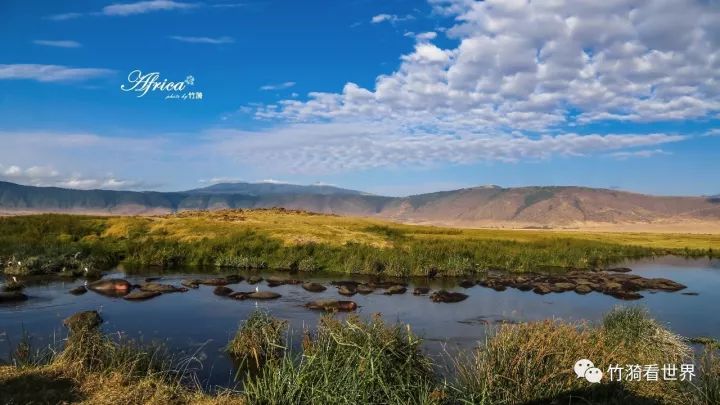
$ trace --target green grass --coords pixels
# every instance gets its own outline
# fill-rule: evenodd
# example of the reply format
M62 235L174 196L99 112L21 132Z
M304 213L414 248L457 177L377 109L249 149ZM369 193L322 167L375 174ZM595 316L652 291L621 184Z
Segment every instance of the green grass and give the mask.
M93 217L49 214L0 218L0 255L7 274L82 274L82 269L102 270L120 262L131 265L232 267L239 268L281 268L312 272L358 273L397 276L422 275L434 269L442 276L460 276L496 269L522 272L551 267L576 268L602 267L626 259L669 254L716 257L720 249L720 235L639 234L536 231L473 230L397 224L378 220L331 216L281 210L234 210L230 211L189 212L159 217Z
M343 321L328 317L321 318L316 334L305 338L302 355L287 354L282 362L269 364L256 378L245 382L245 396L251 403L274 404L292 403L297 404L315 403L332 404L398 404L407 403L414 404L433 403L432 396L436 381L431 362L420 350L421 341L402 325L386 325L378 316L367 322L352 316Z

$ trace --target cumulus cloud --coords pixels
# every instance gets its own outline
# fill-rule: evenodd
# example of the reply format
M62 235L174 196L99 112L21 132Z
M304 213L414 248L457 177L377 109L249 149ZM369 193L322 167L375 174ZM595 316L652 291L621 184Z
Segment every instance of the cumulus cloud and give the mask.
M226 36L214 38L212 37L183 36L170 36L171 39L178 41L187 43L206 44L218 45L219 44L229 44L235 42L233 38Z
M358 169L395 164L424 164L428 162L464 163L483 160L516 161L554 156L618 152L617 158L624 157L622 149L653 146L686 138L672 134L586 134L568 129L598 122L651 122L702 119L720 114L720 11L713 2L676 0L591 2L564 0L537 2L521 0L429 0L437 13L454 18L455 24L442 31L458 44L447 48L434 43L437 33L405 34L417 38L413 51L401 56L397 70L377 76L373 86L365 87L349 82L338 92L310 92L304 99L287 99L257 107L255 117L275 125L260 138L248 132L242 139L280 161L299 162L301 169ZM393 22L397 16L382 13L372 18L372 23ZM653 148L627 156L651 156L661 154ZM248 158L232 140L227 147Z
M34 40L33 43L37 45L65 48L78 48L82 46L79 42L70 40Z
M287 89L292 87L296 85L296 83L292 81L286 81L286 82L275 84L269 84L261 86L260 89L264 91L278 90Z
M78 68L59 65L25 64L0 64L0 80L5 79L25 79L34 80L42 82L56 82L83 81L111 75L115 72L109 69L95 68Z
M287 100L259 111L258 117L302 122L316 120L360 117L375 120L404 120L410 128L439 124L450 129L471 127L488 130L499 129L544 131L570 124L582 124L606 120L642 122L691 119L720 113L720 23L720 11L713 2L676 0L653 1L617 0L602 3L564 0L547 2L507 1L430 0L437 12L454 17L456 24L445 33L458 41L457 47L445 48L432 44L432 34L425 35L412 52L402 56L399 68L392 73L378 76L372 88L364 88L349 82L340 93L310 93L306 102ZM374 22L392 21L392 15L379 14Z

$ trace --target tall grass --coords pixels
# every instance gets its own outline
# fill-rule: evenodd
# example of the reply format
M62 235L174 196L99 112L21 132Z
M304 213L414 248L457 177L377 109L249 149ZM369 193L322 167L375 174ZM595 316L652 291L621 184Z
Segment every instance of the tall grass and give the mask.
M707 347L700 359L699 380L689 391L685 397L689 399L688 403L699 405L707 405L720 404L720 351L716 348Z
M574 398L577 402L629 403L654 400L677 404L682 395L678 385L668 382L628 382L590 386L585 380L577 378L572 368L576 361L588 358L605 373L610 365L682 363L690 358L689 349L679 337L666 330L639 308L625 309L617 309L607 314L600 326L585 324L570 324L557 321L547 321L515 325L503 325L483 346L479 347L469 361L457 363L458 375L456 390L458 400L464 403L493 404L513 404Z
M720 361L716 350L709 350L698 364L697 377L692 382L607 382L592 384L576 377L572 369L578 359L588 358L604 371L611 364L642 364L691 362L690 352L681 339L668 331L639 309L614 310L599 324L547 321L501 326L472 353L457 356L445 376L437 372L442 369L421 351L421 341L405 325L385 323L377 316L367 321L353 315L344 320L328 316L321 318L316 331L305 335L301 351L294 351L280 344L280 357L266 363L257 374L243 376L243 392L222 391L214 394L204 394L189 372L162 351L108 338L94 329L71 334L64 350L52 356L48 362L0 367L0 392L4 401L12 403L51 403L68 402L145 404L453 404L544 404L548 403L657 404L712 405L720 400ZM261 312L243 325L238 335L247 335L251 326L263 329L280 322ZM267 341L275 341L276 335L260 333L246 346L269 347Z
M226 350L240 362L241 368L248 367L258 369L268 361L278 359L283 356L286 346L285 338L287 322L273 318L267 312L259 311L254 311L238 330L235 336L228 345Z
M245 394L250 403L277 404L291 403L298 404L313 403L378 404L434 403L433 390L436 383L430 360L420 352L420 340L404 327L387 325L377 316L367 323L354 315L343 321L328 317L322 318L314 335L306 337L302 354L296 357L289 354L281 362L269 364L257 378L246 381Z

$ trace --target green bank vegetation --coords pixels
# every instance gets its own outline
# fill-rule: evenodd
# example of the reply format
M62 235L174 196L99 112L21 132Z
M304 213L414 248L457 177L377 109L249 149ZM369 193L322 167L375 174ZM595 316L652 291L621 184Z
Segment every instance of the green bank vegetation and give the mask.
M181 362L174 361L159 349L117 342L92 329L70 334L64 350L33 361L15 359L14 365L0 366L0 389L4 401L11 403L240 404L355 404L527 404L532 403L675 404L704 405L717 404L720 397L720 360L716 349L709 349L697 360L682 339L668 331L639 309L614 310L598 325L549 321L501 326L471 353L460 353L445 367L421 352L421 339L414 335L408 326L387 324L377 316L367 321L353 315L343 320L323 317L314 332L306 332L300 349L292 350L282 346L280 355L271 357L254 373L239 374L238 390L221 390L213 394L204 393ZM572 369L575 362L583 358L595 359L597 367L605 369L611 364L655 364L696 362L696 376L692 382L649 381L589 383L576 377ZM261 350L275 350L278 343L275 334L259 334L268 338L252 341ZM252 315L263 320L257 327L267 326L268 314Z
M276 268L307 272L324 271L342 273L382 274L392 276L425 275L431 272L446 276L458 276L493 269L516 271L531 271L549 267L574 268L602 267L626 259L668 254L716 257L720 248L720 235L637 234L459 229L398 224L379 220L342 217L276 209L266 210L235 210L204 212L189 212L157 217L96 217L49 214L0 218L0 255L7 274L46 274L79 275L87 268L91 271L104 269L121 262L132 265L173 267L188 265L197 266L245 268Z

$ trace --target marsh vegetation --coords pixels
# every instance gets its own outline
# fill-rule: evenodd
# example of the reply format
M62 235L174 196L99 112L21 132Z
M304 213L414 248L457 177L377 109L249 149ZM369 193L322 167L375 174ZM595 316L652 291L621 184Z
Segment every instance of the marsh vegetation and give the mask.
M94 217L51 214L0 218L0 255L6 274L55 274L68 276L91 275L117 264L170 267L185 266L249 269L275 268L308 273L321 272L372 274L391 276L464 276L495 269L522 272L550 269L576 269L601 268L625 259L671 254L692 257L716 257L720 249L720 235L628 234L539 231L476 230L404 225L369 219L348 218L278 210L242 210L183 213L159 217Z
M720 360L714 347L695 357L681 337L670 332L638 308L613 310L598 324L547 321L501 326L473 351L454 355L448 365L442 365L421 351L421 341L407 325L387 323L377 316L368 319L352 316L342 319L324 316L314 331L306 331L301 347L293 350L287 345L279 346L278 334L259 332L243 346L243 353L279 351L262 363L255 373L239 374L236 389L222 389L211 393L203 392L187 365L190 359L178 359L157 347L145 347L103 335L95 328L79 328L70 333L63 350L13 359L12 365L0 366L0 387L4 400L14 403L36 402L227 404L339 403L406 404L475 404L582 403L715 404L720 394ZM575 376L571 366L580 358L593 358L605 369L609 364L659 364L675 362L694 362L699 366L692 381L628 381L591 384ZM239 335L245 335L251 327L263 328L283 323L265 314L254 314L240 329Z

